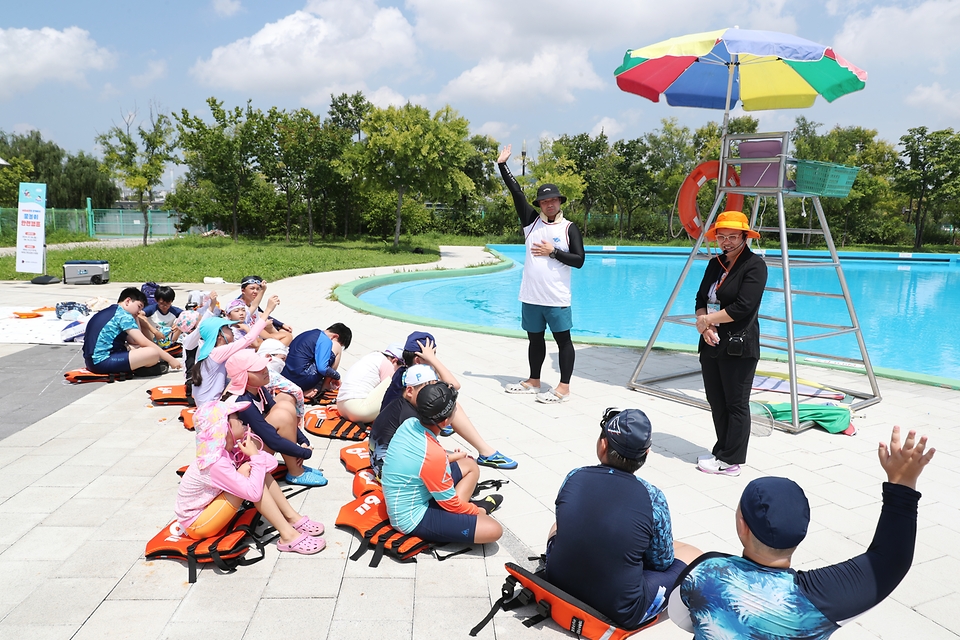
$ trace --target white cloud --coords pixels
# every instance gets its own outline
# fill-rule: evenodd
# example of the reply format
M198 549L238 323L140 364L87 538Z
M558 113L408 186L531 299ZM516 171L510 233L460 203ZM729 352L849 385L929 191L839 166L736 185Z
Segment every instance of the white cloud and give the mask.
M113 55L106 49L98 46L87 31L74 26L61 30L45 27L37 30L22 28L0 29L0 101L8 100L16 94L22 94L45 82L53 81L66 82L82 87L86 86L85 72L93 70L103 70L113 65Z
M517 125L508 125L507 123L495 121L489 121L484 123L478 128L473 131L474 134L483 135L488 135L505 144L509 139L511 133L517 129Z
M408 101L401 94L387 86L381 86L380 88L365 94L367 98L371 103L380 108L386 108L390 106L401 107Z
M358 0L350 3L310 2L305 9L266 25L253 35L214 49L208 59L198 60L191 70L193 77L203 85L244 91L280 90L296 91L305 96L314 96L319 89L333 85L362 82L377 71L410 65L416 57L416 47L411 26L397 8L379 8L373 0Z
M960 3L955 0L928 0L911 7L885 6L873 8L869 15L853 14L847 18L840 32L834 40L835 49L841 55L859 66L882 60L905 59L917 62L926 61L931 68L946 72L944 65L952 63L960 49L960 40L955 36L960 29Z
M594 126L590 133L591 137L597 137L601 132L605 134L609 140L614 140L618 139L618 135L624 130L624 126L615 119L610 117L603 117Z
M952 91L944 88L936 82L929 86L918 85L903 101L910 106L925 109L932 110L948 117L960 117L960 91Z
M604 0L601 4L577 0L461 0L407 0L405 6L416 15L414 21L418 41L431 47L448 51L466 58L493 57L504 59L520 58L544 46L560 43L603 51L641 47L666 38L699 31L706 31L738 24L743 27L795 31L795 22L782 14L789 4L784 0L744 0L731 10L731 5L708 0Z
M212 0L212 7L215 13L223 17L228 17L233 15L238 12L242 8L240 0Z
M499 104L528 104L531 100L547 102L570 102L574 100L573 90L602 88L604 84L594 71L587 57L587 51L581 47L549 46L542 49L528 62L514 62L495 57L485 59L447 84L440 93L441 99L452 103L476 100Z
M167 63L163 60L149 61L146 69L143 73L136 75L130 77L130 81L133 86L139 88L143 88L148 86L156 80L160 79L166 76L167 72Z
M99 98L104 101L109 100L118 96L121 95L121 91L114 87L112 83L106 82L101 90Z

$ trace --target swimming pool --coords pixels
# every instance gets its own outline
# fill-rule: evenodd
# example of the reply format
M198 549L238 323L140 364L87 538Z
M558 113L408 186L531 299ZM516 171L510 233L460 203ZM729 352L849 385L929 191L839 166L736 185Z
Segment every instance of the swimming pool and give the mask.
M957 256L916 256L912 259L896 254L844 254L840 257L873 366L960 380L960 341L948 337L947 328L960 326L960 263ZM582 338L616 338L647 341L681 272L689 249L622 247L615 251L602 251L600 247L589 247L585 266L573 272L573 334ZM517 262L514 268L491 274L404 282L367 290L358 296L366 303L407 314L451 322L507 329L520 329L520 304L517 299L524 257L523 245L492 245L493 249ZM794 319L841 324L850 324L843 300L794 295ZM791 270L793 289L841 293L833 268L804 268ZM853 334L809 342L803 348L823 353L859 358L859 351ZM671 313L693 313L695 293L706 262L695 262ZM695 345L698 337L694 329L667 323L656 342ZM784 317L782 294L767 292L760 313L777 317ZM764 334L786 335L783 323L762 322ZM782 270L771 267L767 286L782 287ZM796 336L807 335L811 330L796 326Z

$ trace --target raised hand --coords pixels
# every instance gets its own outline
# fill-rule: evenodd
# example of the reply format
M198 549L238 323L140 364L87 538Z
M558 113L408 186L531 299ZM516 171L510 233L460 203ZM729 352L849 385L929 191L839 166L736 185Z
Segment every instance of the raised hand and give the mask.
M932 448L926 451L927 436L921 436L917 442L915 430L909 431L905 441L901 445L900 436L900 426L894 426L892 432L890 443L880 442L878 452L881 465L886 473L889 482L906 486L915 489L917 480L924 467L930 462L936 450Z
M276 295L272 295L268 300L266 307L265 312L267 316L271 315L274 309L278 306L280 302L280 298Z
M511 155L512 144L508 144L500 154L496 163L501 164L507 162L507 161Z

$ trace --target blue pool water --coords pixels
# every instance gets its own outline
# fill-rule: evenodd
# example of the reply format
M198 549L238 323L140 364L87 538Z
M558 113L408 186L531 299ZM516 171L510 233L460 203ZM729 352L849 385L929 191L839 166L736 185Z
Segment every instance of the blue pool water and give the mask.
M960 324L960 264L954 256L950 262L928 263L913 261L841 259L872 364L876 366L960 380L960 342L950 335ZM588 254L584 268L573 271L573 300L574 336L620 338L647 341L679 276L688 252L668 255ZM359 296L367 303L405 313L455 322L511 329L520 329L520 304L517 300L525 251L520 245L497 245L493 247L517 263L514 268L493 274L408 282L379 287ZM794 295L794 319L837 324L850 324L843 300ZM792 268L792 289L840 293L839 283L832 268ZM860 354L853 334L797 344L799 349L858 358ZM695 262L671 313L693 313L696 290L706 262ZM698 335L693 328L666 323L656 341L695 345ZM760 313L777 317L784 317L782 293L766 292ZM784 324L761 320L763 333L784 335ZM767 286L782 287L782 270L771 267ZM809 335L812 330L797 326L796 336Z

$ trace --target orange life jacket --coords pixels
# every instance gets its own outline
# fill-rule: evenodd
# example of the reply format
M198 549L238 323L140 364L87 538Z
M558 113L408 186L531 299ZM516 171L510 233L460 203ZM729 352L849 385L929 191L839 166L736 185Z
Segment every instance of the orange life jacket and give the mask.
M147 392L153 404L162 406L171 405L189 405L188 396L185 385L168 385L151 388Z
M352 489L354 497L359 497L376 490L381 490L381 485L372 469L367 467L356 472L353 480Z
M184 351L183 347L180 343L176 343L162 349L173 357L178 358L182 356Z
M351 444L341 449L340 455L340 459L348 472L355 473L363 469L371 468L370 459L370 453L368 447L364 445Z
M313 398L307 400L307 404L311 404L325 406L335 404L337 400L338 389L328 389L317 393Z
M304 419L304 429L311 434L324 437L347 440L360 441L366 439L368 432L368 425L351 421L337 413L334 407L319 407L305 412Z
M196 407L189 407L181 410L180 414L178 419L184 424L184 428L189 431L194 431L194 427L193 418L196 411Z
M116 381L123 381L133 379L134 375L133 372L124 372L105 374L101 374L95 373L85 368L69 371L63 374L66 381L70 383L103 382L112 383Z
M356 561L370 548L376 550L369 566L377 567L385 553L402 562L412 561L417 554L432 549L431 544L415 536L403 533L393 528L390 523L382 490L378 488L352 500L341 508L335 522L337 526L345 527L356 531L361 537L360 547L349 559Z
M659 616L656 616L637 629L627 630L620 628L603 614L551 584L538 574L532 573L513 563L508 562L504 565L509 574L501 590L501 596L484 619L470 631L469 635L475 637L484 628L500 609L507 610L530 604L535 604L537 613L523 622L525 626L530 627L551 617L559 626L587 640L621 640L655 624ZM517 583L523 588L519 593L515 593Z
M248 502L244 502L240 510L223 530L212 536L199 540L180 535L179 523L175 519L151 539L146 545L145 554L146 559L166 558L187 560L188 566L188 577L191 584L196 582L198 564L213 563L224 572L233 573L237 567L253 564L264 558L264 545L268 540L259 540L254 532L260 523L261 517L257 510ZM258 558L246 558L245 554L250 548L253 543L261 554Z

